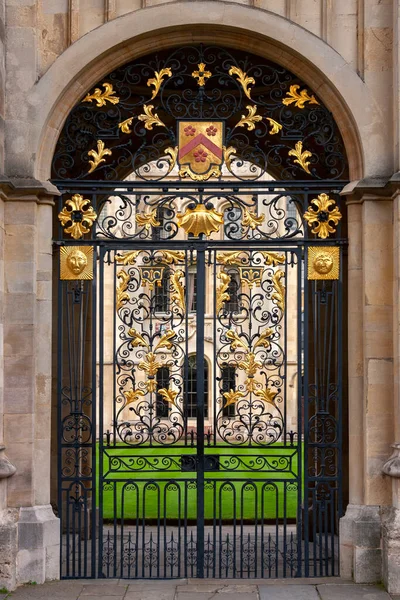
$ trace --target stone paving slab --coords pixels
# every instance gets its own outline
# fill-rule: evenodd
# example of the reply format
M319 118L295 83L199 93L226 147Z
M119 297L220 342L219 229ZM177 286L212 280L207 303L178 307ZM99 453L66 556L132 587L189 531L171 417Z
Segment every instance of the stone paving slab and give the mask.
M126 583L122 585L117 583L110 585L110 584L105 586L97 581L97 584L84 584L81 594L81 597L94 596L103 594L108 597L117 596L123 596L128 588L128 584Z
M317 586L317 589L320 596L321 600L390 600L390 596L382 587L365 585L346 585L338 586L334 584L325 584Z
M295 585L297 586L282 584L277 584L272 586L266 585L259 585L259 596L260 600L320 600L316 587L311 585Z
M176 592L174 587L170 587L169 590L151 590L143 588L143 589L131 592L127 592L123 600L174 600Z

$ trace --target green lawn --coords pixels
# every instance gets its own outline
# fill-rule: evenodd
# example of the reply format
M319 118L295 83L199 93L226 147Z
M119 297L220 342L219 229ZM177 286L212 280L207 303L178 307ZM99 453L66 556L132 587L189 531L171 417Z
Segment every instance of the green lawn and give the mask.
M180 454L195 455L195 448L153 447L143 446L139 449L123 446L106 449L103 461L104 474L106 479L103 489L103 515L105 520L120 519L123 511L124 520L133 522L145 514L146 520L156 521L159 517L162 523L165 516L168 521L176 521L185 517L192 522L197 519L197 491L193 484L195 480L195 473L180 471ZM277 513L279 518L283 518L285 502L287 518L296 518L297 504L297 486L295 482L297 471L297 449L276 444L271 448L234 448L224 445L206 449L206 454L219 456L220 462L227 467L237 466L236 470L228 472L224 469L205 473L205 487L204 491L205 519L210 522L215 515L223 521L237 520L254 521L255 514L267 520L275 520ZM97 466L100 461L97 453ZM292 485L286 481L293 480Z

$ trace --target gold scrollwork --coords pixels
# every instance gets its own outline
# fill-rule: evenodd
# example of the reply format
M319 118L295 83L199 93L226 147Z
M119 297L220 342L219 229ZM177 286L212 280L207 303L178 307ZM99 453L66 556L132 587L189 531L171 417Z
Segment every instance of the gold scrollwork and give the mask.
M247 209L243 209L243 214L242 225L245 227L250 227L250 229L254 230L263 223L265 219L265 215L264 214L260 215L256 215L256 213Z
M195 181L206 181L212 177L221 177L221 170L219 166L213 165L206 173L202 174L194 173L190 167L190 165L182 165L179 171L179 176L183 178L188 177Z
M169 330L163 335L162 335L159 341L156 345L153 351L147 352L144 357L144 360L139 363L138 368L147 373L146 390L149 392L155 392L157 387L156 380L157 371L164 366L165 362L159 359L156 354L157 350L164 349L171 350L173 346L172 340L176 337L176 332ZM136 345L143 345L143 341L148 349L149 345L145 342L143 337L134 330L131 330L127 333L133 332L139 341Z
M303 216L305 220L311 228L312 233L323 239L326 239L330 233L335 233L336 231L335 227L337 226L342 217L341 213L334 200L330 198L327 194L323 193L311 201L311 204ZM333 206L332 210L329 209Z
M125 266L130 265L134 265L138 256L140 253L140 251L125 251L120 254L115 256L115 261L117 264L121 264Z
M201 234L208 236L213 232L218 232L223 222L223 214L213 208L209 209L203 204L199 204L193 209L188 207L183 214L179 213L177 215L178 226L184 229L187 234L192 233L196 238Z
M126 406L135 402L139 400L145 396L145 392L143 390L137 389L132 389L125 392L125 396L127 400L126 405L124 406Z
M306 89L304 89L299 93L300 85L291 85L288 93L287 91L286 97L281 101L284 105L288 106L293 103L295 103L295 106L301 109L305 109L305 103L307 102L318 105L319 103L316 99L314 95L309 95Z
M276 406L275 402L274 400L278 392L273 390L267 387L268 388L259 388L255 389L254 394L265 402L274 406Z
M93 280L93 246L64 246L60 248L60 280Z
M324 246L308 247L308 280L338 280L340 271L340 252L339 247Z
M303 170L309 174L311 174L309 169L310 161L306 160L312 156L312 154L310 151L306 150L303 151L303 143L299 140L295 145L295 149L293 149L288 152L288 156L294 156L295 158L294 163L298 164Z
M139 267L141 277L141 282L143 286L148 285L150 292L154 289L155 284L161 287L164 268L163 266L151 267L143 267Z
M175 406L176 406L176 399L178 395L178 391L174 390L170 388L166 389L167 388L163 388L158 390L158 394L163 398L163 400Z
M92 173L101 163L105 162L105 156L112 156L112 151L105 147L105 143L101 140L97 140L97 151L94 149L88 151L88 156L93 158L93 160L89 160L90 168L87 173Z
M129 274L124 270L122 270L117 273L117 277L119 281L116 290L116 311L118 312L124 305L129 299L129 294L127 291L129 283L131 278Z
M102 84L104 90L103 92L100 88L96 88L92 95L88 93L82 101L83 102L90 102L95 101L98 107L105 106L107 101L114 105L119 103L119 97L115 96L115 92L112 85L106 82Z
M248 115L242 115L241 119L234 127L242 127L247 126L248 130L251 131L255 129L255 123L262 121L262 115L256 115L257 110L257 106L246 105L246 109L248 110Z
M172 171L175 166L177 161L178 151L178 146L174 146L176 147L169 147L165 149L165 154L169 156L169 165L167 175Z
M263 347L268 350L271 345L270 339L273 335L273 329L269 328L265 328L259 335L259 336L254 345L254 350L258 347Z
M261 284L264 269L261 267L239 267L240 279L242 284L247 283L250 289L252 289L254 285L259 287Z
M248 263L248 255L241 250L238 251L220 252L217 253L217 260L218 264L230 266L242 265Z
M285 309L285 291L286 289L284 283L284 278L285 276L284 271L279 269L272 277L272 284L275 291L272 295L271 298L274 303L283 313Z
M118 124L118 128L124 133L130 134L132 131L130 128L131 125L135 116L132 116L123 121Z
M154 78L150 78L147 82L147 86L154 86L154 89L152 93L151 100L153 100L157 95L163 82L165 77L171 77L172 73L171 68L167 67L160 70L159 72L155 71L154 74Z
M270 132L269 130L270 135L274 135L279 133L279 131L281 131L283 127L280 123L271 118L267 117L267 119L269 122L271 126Z
M185 259L185 251L173 250L158 250L157 253L157 259L160 258L162 262L164 262L167 264L180 264L184 263Z
M216 297L216 309L217 315L223 307L224 303L230 300L230 296L227 291L231 278L229 274L224 272L222 272L217 275L217 278L221 281L221 285L217 286Z
M136 214L135 219L138 225L144 227L146 231L150 231L150 227L157 227L161 226L161 222L157 221L156 215L157 213L157 209L153 209L151 212L144 214Z
M199 64L198 65L198 70L192 72L192 77L198 80L197 82L200 88L205 86L205 80L211 77L212 75L211 71L207 70L206 69L206 65L205 63L201 63Z
M144 127L148 130L152 130L154 126L167 127L158 116L157 113L153 113L154 107L153 105L143 105L144 114L139 115L138 118L140 121L144 122Z
M261 253L263 256L265 263L266 266L272 266L276 267L280 264L284 264L285 262L285 254L281 253L274 252L270 252L262 251Z
M237 80L242 86L244 92L247 97L251 100L251 90L248 86L256 83L253 77L248 77L246 73L236 66L232 66L229 71L229 75L234 76L232 75L237 75Z
M245 397L245 394L239 391L235 391L231 389L227 392L224 392L223 395L226 401L224 408L236 403L237 402L241 399Z
M239 335L235 330L228 330L226 333L226 337L230 342L231 350L233 350L242 349L246 351L248 350L248 346L246 341L242 338Z
M223 156L224 162L228 170L233 174L234 174L232 170L232 163L234 156L237 152L235 148L231 146L227 147L223 146Z
M70 234L75 239L80 239L84 234L89 233L90 229L97 217L97 215L90 203L90 199L84 199L82 195L78 194L74 194L71 199L66 200L65 205L58 215L60 222L66 233ZM66 227L69 222L72 224Z
M173 274L171 280L172 286L174 291L171 297L171 301L176 303L178 306L184 313L186 310L185 295L185 291L180 279L184 278L184 272L178 268Z

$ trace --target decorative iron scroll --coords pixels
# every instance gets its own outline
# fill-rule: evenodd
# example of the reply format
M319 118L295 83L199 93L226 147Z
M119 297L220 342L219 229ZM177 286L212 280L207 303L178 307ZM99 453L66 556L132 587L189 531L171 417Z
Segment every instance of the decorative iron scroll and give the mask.
M53 163L52 179L121 180L133 172L137 179L161 179L171 172L177 162L182 166L178 175L200 180L226 175L245 180L262 178L266 170L278 179L319 179L334 180L348 177L346 156L342 138L330 112L303 82L285 68L257 56L215 46L192 45L145 56L115 70L90 90L70 113L58 141Z

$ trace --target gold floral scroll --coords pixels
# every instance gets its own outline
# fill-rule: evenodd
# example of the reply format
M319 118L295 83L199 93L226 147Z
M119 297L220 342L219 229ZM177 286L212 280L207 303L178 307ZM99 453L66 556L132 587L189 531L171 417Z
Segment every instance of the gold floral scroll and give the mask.
M93 246L65 246L60 248L60 280L93 280Z
M338 280L340 271L340 252L339 247L323 246L312 246L308 248L308 280Z

